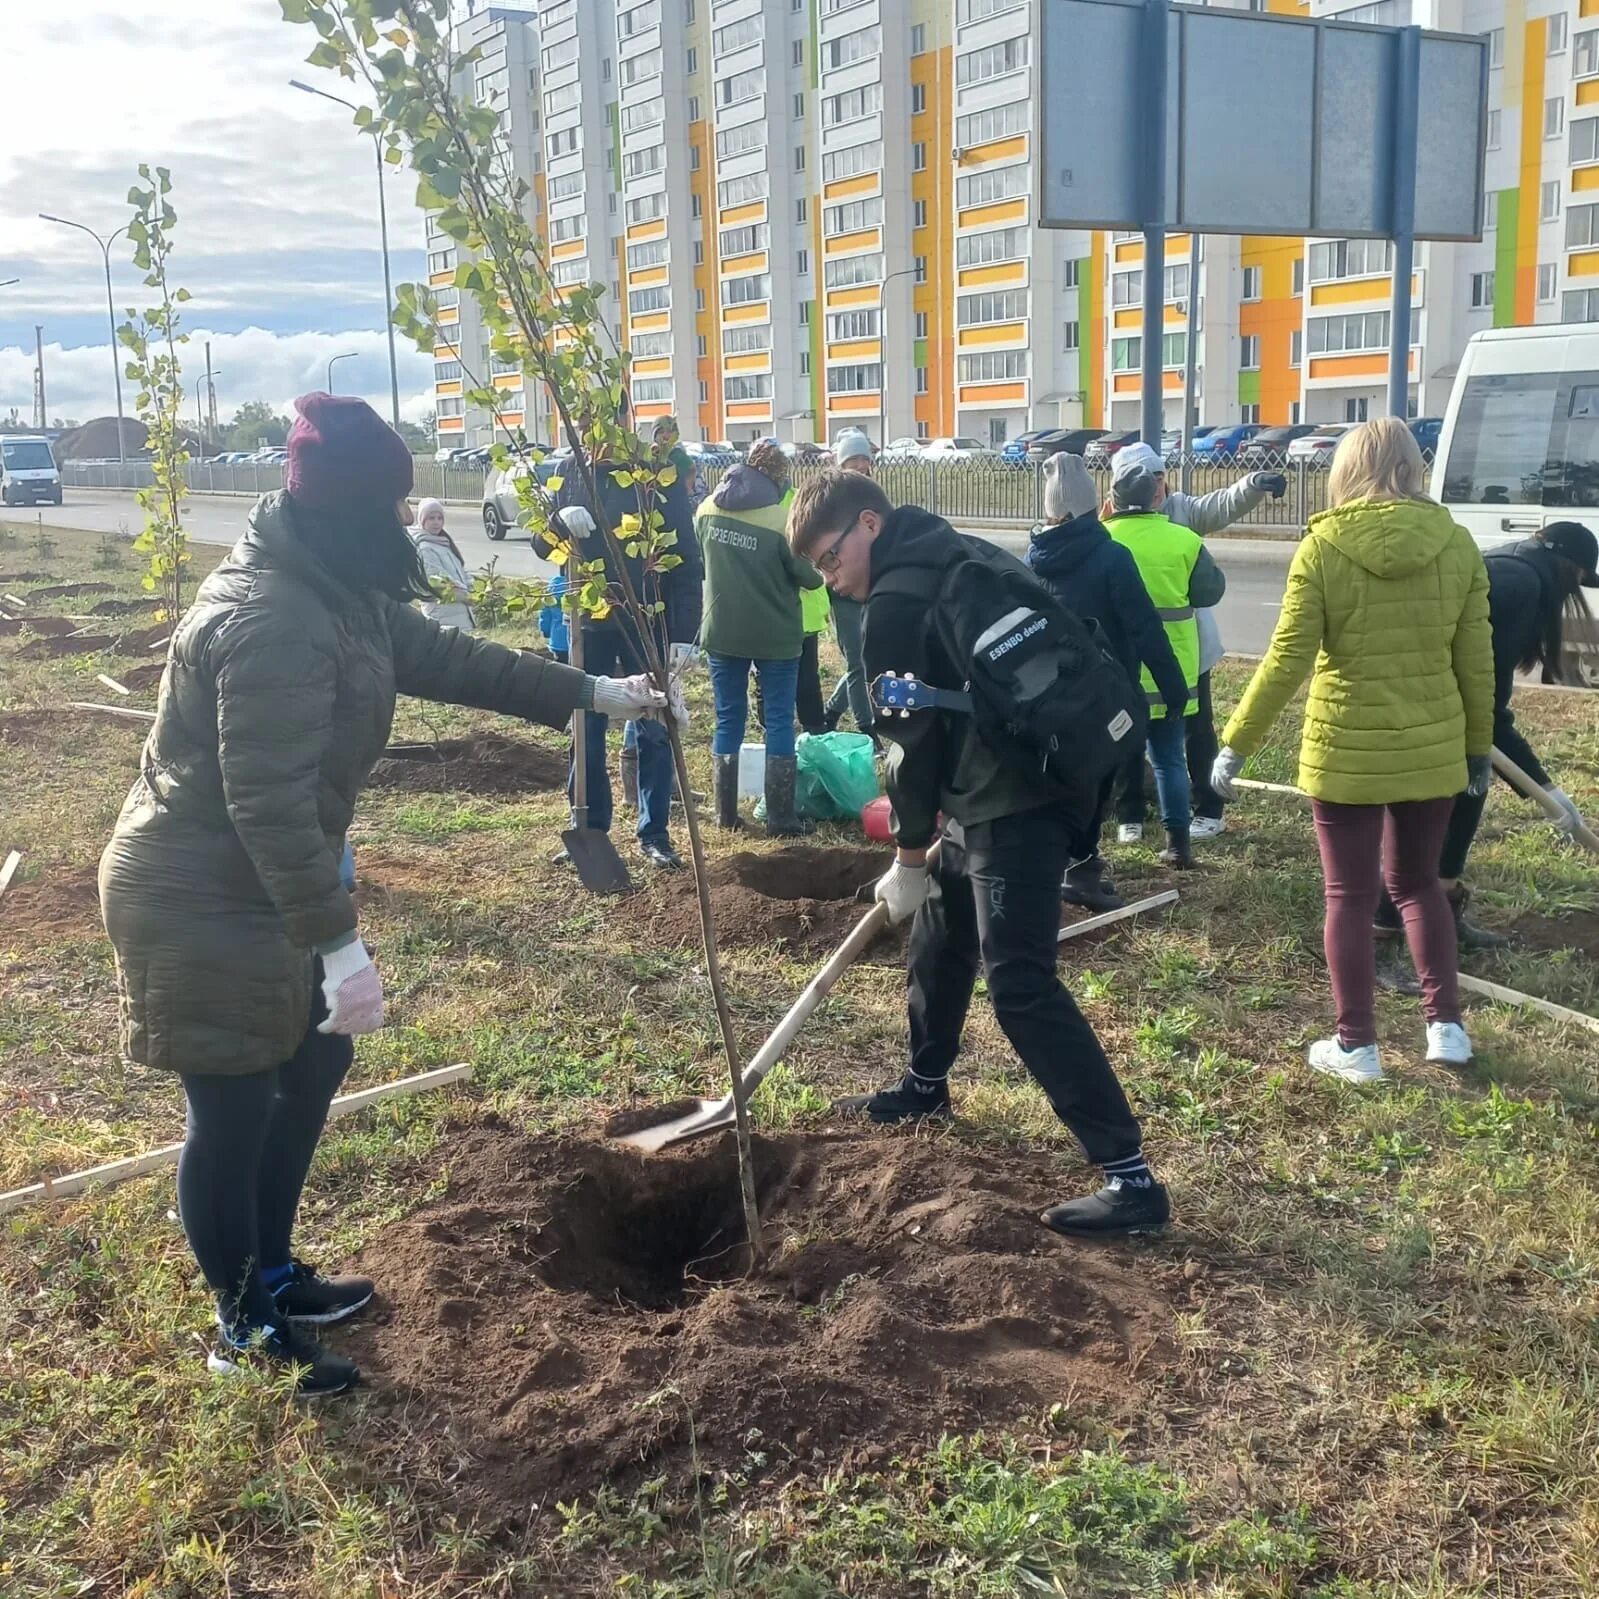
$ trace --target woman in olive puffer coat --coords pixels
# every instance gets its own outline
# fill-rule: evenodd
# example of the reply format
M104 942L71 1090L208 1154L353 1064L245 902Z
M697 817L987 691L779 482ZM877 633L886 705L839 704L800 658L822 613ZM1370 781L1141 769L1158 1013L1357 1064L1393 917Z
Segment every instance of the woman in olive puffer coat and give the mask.
M358 934L356 909L340 878L339 861L358 793L386 744L398 693L492 710L561 728L577 707L638 716L661 700L644 679L602 679L434 624L408 602L430 596L400 505L412 487L412 459L403 441L361 400L315 393L298 400L283 493L263 497L231 555L205 580L174 634L141 769L100 865L103 917L116 954L123 1053L130 1062L179 1072L187 1103L187 1136L177 1175L184 1232L217 1299L220 1334L211 1367L230 1372L245 1352L298 1366L302 1392L335 1393L356 1381L355 1367L312 1342L303 1327L345 1319L372 1296L362 1279L326 1280L291 1255L290 1236L301 1189L332 1098L353 1058L353 1037L383 1025L382 986Z
M1438 874L1439 855L1456 794L1487 792L1493 729L1494 672L1485 564L1469 534L1423 493L1424 468L1418 445L1402 419L1388 418L1353 429L1340 444L1329 479L1330 510L1313 518L1289 571L1286 593L1271 645L1230 722L1213 772L1213 788L1231 799L1234 779L1306 677L1312 677L1299 763L1299 784L1311 795L1325 882L1325 944L1338 1016L1337 1034L1310 1048L1310 1065L1358 1083L1382 1078L1374 1015L1375 958L1373 918L1384 881L1401 913L1423 991L1428 1060L1463 1067L1471 1058L1471 1043L1461 1023L1454 918Z

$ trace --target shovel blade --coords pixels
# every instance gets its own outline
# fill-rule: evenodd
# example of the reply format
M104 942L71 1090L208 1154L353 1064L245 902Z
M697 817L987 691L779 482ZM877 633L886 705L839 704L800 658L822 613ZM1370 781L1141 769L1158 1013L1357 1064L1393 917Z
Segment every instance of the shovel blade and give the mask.
M598 894L623 894L631 892L634 886L627 869L608 833L593 828L573 828L562 833L562 841L580 880L585 888Z
M618 1137L617 1141L646 1153L653 1153L674 1144L713 1133L735 1124L736 1114L731 1097L719 1101L701 1100L698 1110L666 1122Z

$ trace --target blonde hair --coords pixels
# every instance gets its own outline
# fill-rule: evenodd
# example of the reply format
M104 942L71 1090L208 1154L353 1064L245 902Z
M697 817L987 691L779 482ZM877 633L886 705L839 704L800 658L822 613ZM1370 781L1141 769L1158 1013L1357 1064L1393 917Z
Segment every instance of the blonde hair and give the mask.
M1388 417L1360 424L1345 435L1337 446L1328 482L1329 504L1335 507L1356 500L1384 502L1430 499L1425 490L1426 470L1420 448L1409 426L1400 418Z

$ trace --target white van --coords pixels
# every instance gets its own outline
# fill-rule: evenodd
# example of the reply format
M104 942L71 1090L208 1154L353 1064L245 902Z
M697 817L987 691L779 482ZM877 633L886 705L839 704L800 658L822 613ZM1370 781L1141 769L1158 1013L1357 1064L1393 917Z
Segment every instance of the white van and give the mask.
M1577 521L1599 533L1599 323L1557 324L1479 332L1469 340L1457 372L1434 463L1431 493L1485 550L1522 539L1557 521ZM1567 625L1568 680L1599 688L1599 625L1583 630Z
M6 505L48 502L58 506L62 504L63 493L61 476L48 439L38 436L0 435L0 504Z

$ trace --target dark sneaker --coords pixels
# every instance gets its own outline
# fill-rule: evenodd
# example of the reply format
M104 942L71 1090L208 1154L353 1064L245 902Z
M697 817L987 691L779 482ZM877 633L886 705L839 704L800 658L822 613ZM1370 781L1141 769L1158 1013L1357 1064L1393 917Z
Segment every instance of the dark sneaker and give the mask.
M1103 860L1098 855L1068 865L1063 881L1061 895L1064 902L1092 910L1102 912L1123 908L1126 902L1117 892Z
M640 851L644 859L653 867L664 870L681 870L684 863L668 841L664 844L652 841L640 841Z
M881 1125L889 1125L931 1117L949 1117L951 1108L947 1084L943 1082L926 1082L907 1075L899 1085L866 1097L860 1105L868 1114L872 1122Z
M1470 902L1470 891L1461 883L1447 896L1456 923L1458 948L1467 952L1504 947L1512 941L1508 936L1482 927L1471 921L1467 913Z
M1191 836L1189 827L1166 829L1166 848L1161 851L1159 857L1161 864L1179 870L1192 869Z
M219 1325L218 1340L208 1356L208 1370L219 1375L238 1375L253 1365L268 1370L292 1367L297 1371L296 1389L301 1397L326 1397L344 1393L359 1383L359 1369L351 1362L326 1350L306 1333L282 1319L257 1329L230 1329Z
M364 1307L373 1297L374 1283L362 1277L324 1278L309 1264L296 1260L291 1263L292 1276L273 1293L276 1311L291 1322L324 1325L343 1321Z
M1161 1231L1169 1223L1170 1207L1166 1189L1156 1181L1145 1187L1125 1184L1112 1177L1097 1193L1050 1207L1041 1214L1040 1220L1046 1227L1068 1236L1092 1238Z

